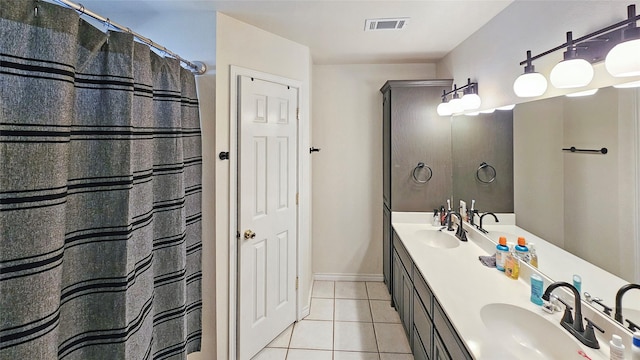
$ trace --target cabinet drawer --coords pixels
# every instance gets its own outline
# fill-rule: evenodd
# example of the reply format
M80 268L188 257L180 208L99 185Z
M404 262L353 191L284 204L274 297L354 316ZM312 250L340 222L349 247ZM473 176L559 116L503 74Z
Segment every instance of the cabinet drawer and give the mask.
M413 279L413 263L410 256L395 231L393 233L393 244L394 248L397 252L399 257L407 272L409 276L409 278Z
M424 305L416 291L414 294L414 301L413 305L414 311L414 352L416 348L416 343L421 342L423 347L429 355L431 354L433 334L433 325L431 320L427 313ZM418 336L415 336L417 332Z
M422 275L415 266L413 271L414 275L414 286L416 291L420 298L429 317L429 318L433 318L433 297L432 292L424 279Z
M451 358L458 360L467 359L471 360L472 358L468 352L444 313L440 305L437 301L434 301L434 316L433 321L439 335Z
M431 352L425 346L421 338L421 334L417 332L416 328L414 326L414 333L413 335L414 341L412 349L413 353L414 360L430 360Z

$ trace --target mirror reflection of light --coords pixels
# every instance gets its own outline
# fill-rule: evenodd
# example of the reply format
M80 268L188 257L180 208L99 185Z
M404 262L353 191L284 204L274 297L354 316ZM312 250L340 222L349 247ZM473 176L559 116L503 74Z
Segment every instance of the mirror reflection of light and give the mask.
M614 85L615 88L631 88L640 87L640 80L636 81L634 81L621 84Z
M588 96L596 94L598 91L598 89L592 89L590 90L582 91L574 93L568 94L565 95L568 97L577 97Z
M508 105L496 108L496 110L511 110L515 108L515 104L511 104L509 105Z

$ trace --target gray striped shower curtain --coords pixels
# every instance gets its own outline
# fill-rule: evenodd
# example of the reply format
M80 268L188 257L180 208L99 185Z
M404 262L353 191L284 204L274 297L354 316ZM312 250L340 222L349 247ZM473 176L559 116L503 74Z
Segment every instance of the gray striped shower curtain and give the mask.
M201 136L194 76L175 60L160 57L130 35L118 32L104 33L81 19L75 11L42 1L22 0L1 0L0 11L0 360L186 359L186 354L200 350L201 328Z

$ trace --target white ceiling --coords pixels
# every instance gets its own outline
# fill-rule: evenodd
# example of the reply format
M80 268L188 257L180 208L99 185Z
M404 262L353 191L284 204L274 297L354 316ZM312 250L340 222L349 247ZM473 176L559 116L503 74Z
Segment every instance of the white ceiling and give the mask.
M309 47L315 64L382 63L413 63L433 61L440 59L510 4L514 0L487 0L409 1L398 0L386 1L331 1L327 0L279 1L264 0L260 1L159 0L80 0L85 7L149 37L173 50L171 45L193 39L195 31L201 32L205 29L215 29L214 11L220 11L234 18ZM400 31L364 32L365 18L411 17L408 26ZM166 29L168 16L176 18L171 21L171 29ZM195 34L210 40L213 34ZM185 56L202 57L190 50ZM208 41L203 47L216 47Z

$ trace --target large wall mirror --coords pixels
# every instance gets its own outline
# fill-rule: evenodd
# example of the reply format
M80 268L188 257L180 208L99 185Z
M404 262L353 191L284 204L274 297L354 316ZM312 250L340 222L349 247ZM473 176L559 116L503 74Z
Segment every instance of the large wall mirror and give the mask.
M638 108L639 90L601 88L595 95L575 98L564 96L519 104L513 111L513 211L516 216L516 225L566 251L568 256L576 256L616 276L616 288L599 289L590 284L589 274L583 274L583 289L600 298L609 306L615 306L615 292L621 283L638 281L638 225L637 213L640 189L639 143L638 119L640 115ZM574 270L562 265L562 259L540 253L540 270L554 280L570 281ZM640 291L633 290L624 295L623 315L640 325ZM479 131L467 132L459 131L455 125L457 120L455 116L452 120L452 140L454 145L473 139ZM454 199L473 199L475 194L454 193ZM562 150L572 148L597 151L589 152ZM479 206L482 210L499 212L503 211ZM487 117L504 115L497 111ZM461 116L466 122L474 118ZM603 148L607 149L606 155L599 151Z

